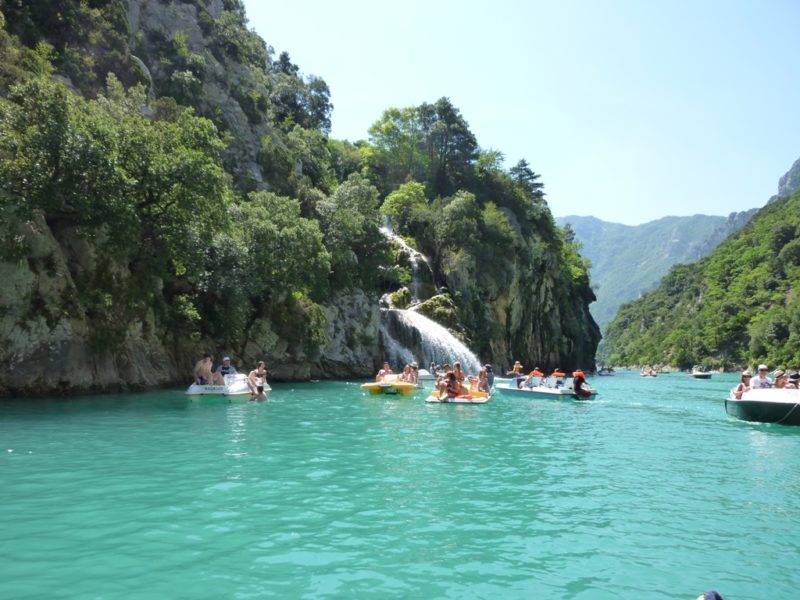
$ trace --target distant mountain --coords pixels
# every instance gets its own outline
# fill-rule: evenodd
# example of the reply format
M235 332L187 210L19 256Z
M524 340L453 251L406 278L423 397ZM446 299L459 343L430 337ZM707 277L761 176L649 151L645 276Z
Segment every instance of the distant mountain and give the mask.
M654 288L672 265L693 261L707 254L732 233L742 227L757 209L743 212L731 213L728 217L701 215L682 217L666 217L637 226L632 226L608 222L589 216L576 216L556 217L557 224L561 226L569 223L583 247L581 253L592 262L591 279L598 300L591 305L591 312L602 329L613 317L620 305L636 298Z
M800 362L800 239L800 191L788 198L779 197L758 211L747 225L731 236L707 256L692 264L675 265L663 279L659 287L637 300L623 305L607 328L606 349L610 363L629 365L658 363L683 368L696 364L732 369L764 362L772 367L796 368Z
M763 362L773 366L796 368L800 361L800 192L800 159L779 181L778 193L741 228L695 264L675 265L655 289L639 299L623 305L607 327L605 352L612 363L629 365L661 363L683 368L696 364L728 368Z

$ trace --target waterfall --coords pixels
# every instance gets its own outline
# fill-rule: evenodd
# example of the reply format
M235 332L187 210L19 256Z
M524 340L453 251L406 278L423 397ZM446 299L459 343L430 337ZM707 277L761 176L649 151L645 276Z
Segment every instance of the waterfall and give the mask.
M463 370L469 374L478 374L481 365L479 359L459 340L444 327L412 309L404 310L391 307L390 294L385 294L382 300L382 316L381 335L383 342L384 360L388 360L393 367L400 368L404 365L416 361L420 368L427 368L431 362L441 365L460 361ZM425 255L408 245L404 239L394 233L390 219L386 217L381 231L386 238L401 248L408 258L412 271L412 280L408 287L412 297L412 307L432 297L437 293L432 269Z
M399 367L414 360L419 364L420 368L427 368L431 362L438 364L460 362L464 371L470 374L478 374L482 364L474 353L444 327L413 310L388 309L384 312L382 329L385 357L392 366Z
M409 290L412 296L412 305L420 303L421 301L430 297L435 294L435 289L432 270L426 256L406 243L403 238L394 233L389 216L384 218L384 225L381 229L382 234L388 239L402 248L408 258L408 261L412 271L412 280L409 286Z

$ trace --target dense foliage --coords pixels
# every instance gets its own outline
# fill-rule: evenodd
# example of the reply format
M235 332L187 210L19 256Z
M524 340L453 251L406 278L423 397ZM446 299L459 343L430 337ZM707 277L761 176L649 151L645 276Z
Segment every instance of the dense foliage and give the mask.
M0 0L0 250L6 262L32 265L32 235L49 234L68 257L68 291L57 298L30 297L20 322L44 316L55 326L61 319L85 319L98 349L118 349L134 324L178 345L195 339L240 351L267 331L312 354L325 344L323 305L339 291L357 288L375 294L401 291L411 275L380 230L382 217L391 216L398 232L431 258L435 283L449 290L440 305L456 306L455 321L480 354L505 361L514 356L541 362L543 366L591 364L599 333L585 307L593 300L584 259L552 219L539 178L525 161L505 170L501 152L482 150L461 113L447 98L415 107L388 109L370 130L370 140L353 143L330 139L331 94L322 78L303 75L286 52L278 55L248 28L240 0L179 2L124 2L120 0L64 0L55 11L47 1ZM52 271L56 260L44 258L34 271Z
M800 250L800 192L791 197L779 199L762 208L745 227L721 244L713 253L696 263L674 267L655 290L638 300L623 306L608 328L608 343L611 359L616 364L662 363L687 368L694 364L728 367L764 362L774 366L800 367Z

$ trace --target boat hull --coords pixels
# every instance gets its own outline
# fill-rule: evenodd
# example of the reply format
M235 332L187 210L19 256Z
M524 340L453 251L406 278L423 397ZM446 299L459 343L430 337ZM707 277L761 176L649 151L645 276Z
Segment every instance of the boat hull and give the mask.
M426 403L455 404L485 404L490 400L491 395L484 392L474 392L464 396L460 396L453 398L447 398L449 397L440 398L435 392L426 398Z
M800 426L800 390L788 389L761 389L745 392L741 400L731 396L725 402L725 408L728 415L746 421Z
M503 384L495 386L502 394L519 398L540 399L547 399L556 400L560 399L571 400L587 400L597 396L597 390L590 390L591 395L587 397L578 396L568 387L552 388L546 387L522 388L517 388L510 384Z
M407 382L369 382L361 385L361 389L367 391L371 395L392 395L409 396L418 392L422 386Z
M232 401L238 400L245 401L250 399L251 391L248 382L247 376L243 374L225 376L225 385L199 385L194 383L186 390L185 394L195 399L206 398L227 398ZM264 388L264 394L265 398L269 396L271 389L269 385L265 383Z

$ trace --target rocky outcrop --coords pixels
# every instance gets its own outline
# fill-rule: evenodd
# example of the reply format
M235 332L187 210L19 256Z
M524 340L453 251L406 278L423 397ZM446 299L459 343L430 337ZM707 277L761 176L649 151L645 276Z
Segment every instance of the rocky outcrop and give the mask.
M800 159L798 159L792 166L789 171L780 178L778 188L778 196L783 197L788 197L795 193L800 187Z
M197 108L198 113L213 120L221 130L229 132L229 143L224 160L227 169L235 174L239 183L246 189L268 188L257 160L263 138L270 135L270 128L266 121L249 118L239 99L268 96L265 73L262 80L257 80L257 72L240 60L221 52L211 52L214 41L201 24L201 11L206 11L213 19L218 19L224 11L223 3L219 0L208 2L206 7L198 7L197 3L142 0L129 0L128 17L132 34L131 47L135 59L143 63L156 89L149 92L155 96L169 95ZM166 47L170 49L181 45L182 61L177 58L170 63L162 60Z
M0 360L6 367L0 371L0 394L26 395L131 389L162 385L175 381L181 369L158 336L152 323L129 322L123 341L115 352L106 352L99 346L93 334L93 324L79 305L75 304L76 289L69 265L80 268L80 261L91 261L91 251L80 242L65 232L65 239L77 254L66 253L43 219L34 217L19 225L20 241L30 249L25 258L18 261L0 261L0 279L5 283L0 288Z
M0 361L6 368L0 370L0 395L33 395L124 390L183 385L189 380L194 358L215 345L209 339L175 345L152 316L128 323L122 334L122 340L111 350L103 347L95 324L76 300L77 291L73 273L92 266L92 250L87 244L68 232L61 232L59 241L42 218L32 218L19 225L18 235L29 250L19 261L0 261L0 307ZM380 355L379 342L380 313L377 300L359 289L335 295L322 309L327 319L326 342L322 349L310 353L274 333L267 321L254 324L252 338L240 356L228 350L241 370L248 369L258 360L266 360L271 378L275 380L307 380L311 378L369 377L375 372L374 358Z

